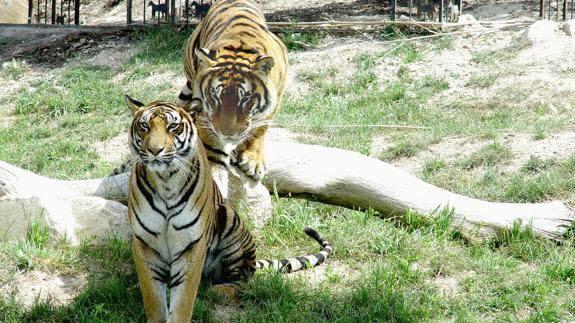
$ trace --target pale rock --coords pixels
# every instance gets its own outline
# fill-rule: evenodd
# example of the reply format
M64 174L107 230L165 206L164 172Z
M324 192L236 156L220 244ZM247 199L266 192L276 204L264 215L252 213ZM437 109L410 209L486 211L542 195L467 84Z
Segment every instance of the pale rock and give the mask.
M523 38L533 44L544 43L550 42L552 40L557 37L556 33L558 30L559 25L555 22L544 19L537 21L527 28L523 34Z
M224 197L232 206L242 214L246 214L254 223L256 228L262 228L271 217L272 211L272 203L270 194L266 187L260 182L256 182L247 177L235 167L230 167L228 171L220 165L214 164L212 167L212 175Z
M477 20L470 14L463 14L465 15L461 15L458 20L457 23L462 24L476 24L477 22Z
M121 203L94 196L79 196L73 188L64 186L66 181L50 179L13 166L0 161L0 237L14 239L26 237L30 224L34 222L47 229L51 234L68 238L72 244L76 244L83 238L89 238L104 239L112 235L127 239L129 235L127 216L127 207ZM107 189L103 187L99 189Z
M573 36L575 33L575 20L568 20L564 22L562 26L562 30L564 31L567 36Z

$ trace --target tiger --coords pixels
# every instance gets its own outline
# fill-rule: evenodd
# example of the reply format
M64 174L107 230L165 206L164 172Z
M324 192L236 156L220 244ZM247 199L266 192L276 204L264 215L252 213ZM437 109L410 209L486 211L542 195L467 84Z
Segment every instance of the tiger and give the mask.
M267 130L277 112L284 93L288 66L287 48L279 38L268 30L264 16L255 4L248 0L217 0L185 43L183 57L185 74L187 80L178 97L176 103L186 107L192 106L199 107L202 111L196 121L200 137L207 151L209 160L227 167L231 163L238 167L249 177L256 181L260 180L265 173L265 162L263 154L264 138Z
M183 108L174 103L155 101L147 105L126 95L127 106L132 110L133 118L129 133L129 142L134 161L130 171L128 195L128 216L132 231L132 251L148 322L189 322L192 316L194 303L200 282L226 288L248 278L257 270L266 268L280 272L291 272L314 267L324 262L332 251L331 245L314 229L306 228L305 233L321 245L321 250L315 254L279 260L257 260L255 241L239 216L230 205L226 203L212 177L207 155L194 123L194 114L190 114ZM166 294L169 289L169 300Z

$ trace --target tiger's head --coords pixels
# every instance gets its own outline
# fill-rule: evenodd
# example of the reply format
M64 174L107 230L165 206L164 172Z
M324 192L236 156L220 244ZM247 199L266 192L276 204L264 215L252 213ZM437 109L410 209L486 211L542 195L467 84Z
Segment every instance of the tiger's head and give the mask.
M193 86L196 97L192 102L192 110L201 111L197 125L211 132L223 143L239 144L248 137L250 130L257 128L268 123L267 118L273 111L277 100L277 92L270 77L270 73L275 63L272 57L258 55L255 51L245 50L239 52L230 47L225 47L215 51L197 48L195 50L195 57L197 61L197 80Z
M147 105L126 95L126 103L133 113L133 119L130 131L130 147L136 163L141 163L147 168L155 172L169 171L181 168L188 163L189 157L197 151L197 132L191 116L182 108L172 103L166 102L153 102Z

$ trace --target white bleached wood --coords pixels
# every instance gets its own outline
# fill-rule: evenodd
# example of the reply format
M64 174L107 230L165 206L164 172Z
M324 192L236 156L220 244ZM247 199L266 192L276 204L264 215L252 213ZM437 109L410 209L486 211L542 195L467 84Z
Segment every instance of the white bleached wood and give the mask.
M480 233L488 234L513 225L518 220L525 226L531 225L536 234L549 238L557 238L566 232L566 226L573 222L574 213L559 201L543 203L497 203L484 201L455 194L427 183L392 165L354 152L320 146L278 142L266 146L268 174L266 185L271 189L275 186L280 194L312 196L322 202L349 207L365 209L370 208L388 215L401 216L410 210L423 214L432 214L437 210L445 208L453 208L455 221L469 229L479 229Z

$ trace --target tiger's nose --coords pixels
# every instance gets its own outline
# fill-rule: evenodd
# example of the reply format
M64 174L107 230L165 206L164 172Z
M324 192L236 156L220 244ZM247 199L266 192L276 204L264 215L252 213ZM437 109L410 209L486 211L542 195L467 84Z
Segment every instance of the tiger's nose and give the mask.
M158 146L154 146L156 147L148 147L148 151L152 153L152 154L157 156L158 155L164 150L164 147Z

